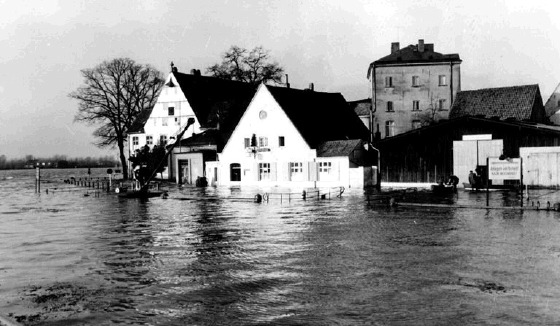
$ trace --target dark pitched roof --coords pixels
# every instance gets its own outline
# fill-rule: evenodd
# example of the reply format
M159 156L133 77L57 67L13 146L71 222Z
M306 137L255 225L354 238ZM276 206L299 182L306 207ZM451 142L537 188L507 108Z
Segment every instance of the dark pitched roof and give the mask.
M307 90L302 90L280 87L266 86L279 105L283 109L294 125L311 148L316 148L322 142L334 140L362 139L367 140L369 137L369 132L362 122L349 106L343 96L339 93L326 93Z
M542 115L544 111L538 85L526 85L524 86L518 86L482 89L458 92L452 105L449 117L451 119L466 116L476 116L490 118L498 118L501 120L509 119L524 120L535 120L535 122L540 122L535 117L534 107L537 106L536 110L543 110Z
M147 121L149 118L153 109L153 107L144 110L140 112L133 122L128 130L128 133L144 133L144 126Z
M372 108L372 102L371 98L367 98L369 99L364 99L355 101L351 101L347 103L353 111L359 116L369 115Z
M317 153L317 157L332 157L349 156L352 152L355 149L362 144L363 141L359 139L354 139L350 140L345 140L329 141L321 143L316 149Z
M182 139L180 142L180 146L205 146L218 145L221 141L221 134L219 130L214 129L210 129L198 134L194 134L187 138Z
M401 63L419 63L438 62L442 62L461 61L461 60L458 54L443 54L433 51L433 44L425 44L425 49L422 53L418 51L417 45L410 45L377 60L372 63L374 65L382 64Z
M252 99L256 91L257 86L241 82L221 79L214 77L186 74L177 72L173 72L173 74L196 116L196 117L202 128L217 128L219 122L220 135L223 140L227 140L233 131L242 115Z

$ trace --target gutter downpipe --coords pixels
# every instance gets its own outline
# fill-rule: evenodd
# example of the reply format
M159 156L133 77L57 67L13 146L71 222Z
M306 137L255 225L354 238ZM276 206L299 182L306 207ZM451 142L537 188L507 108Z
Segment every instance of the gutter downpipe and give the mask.
M374 133L374 126L373 115L376 111L376 67L374 62L372 68L373 69L372 80L373 78L372 85L372 110L370 110L370 143L373 143ZM377 152L377 179L376 177L377 184L376 186L379 190L381 187L381 164L380 152L377 148L372 146Z
M450 101L450 110L453 103L453 63L451 60L450 65Z

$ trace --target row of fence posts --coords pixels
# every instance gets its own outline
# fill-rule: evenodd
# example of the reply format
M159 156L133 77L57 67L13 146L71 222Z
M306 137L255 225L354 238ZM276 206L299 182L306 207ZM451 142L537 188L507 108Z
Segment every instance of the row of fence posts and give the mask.
M112 188L112 182L111 178L103 177L105 178L98 178L100 177L94 178L89 177L87 178L79 178L77 179L73 177L64 181L65 183L74 185L79 186L97 189L105 190L108 192L110 192ZM36 193L40 193L41 187L41 171L40 167L36 167L35 191Z

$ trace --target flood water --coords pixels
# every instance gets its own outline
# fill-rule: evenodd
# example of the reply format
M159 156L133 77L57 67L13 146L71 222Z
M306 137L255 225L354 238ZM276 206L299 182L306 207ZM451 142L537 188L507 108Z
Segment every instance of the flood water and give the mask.
M169 199L153 198L148 201L120 198L114 194L100 193L98 197L89 190L66 185L59 180L88 171L68 170L42 170L43 183L40 195L34 193L34 171L0 171L0 314L27 325L438 325L560 325L560 212L548 211L413 207L388 208L382 205L368 205L362 190L346 191L341 198L326 200L251 202L256 191L248 189L169 187ZM456 197L436 200L485 205L485 194L460 191ZM496 192L489 195L493 205L518 205L519 201L515 194ZM560 201L559 193L548 190L532 193L542 200ZM411 200L430 201L434 198L422 193L411 195ZM45 193L46 189L68 190Z

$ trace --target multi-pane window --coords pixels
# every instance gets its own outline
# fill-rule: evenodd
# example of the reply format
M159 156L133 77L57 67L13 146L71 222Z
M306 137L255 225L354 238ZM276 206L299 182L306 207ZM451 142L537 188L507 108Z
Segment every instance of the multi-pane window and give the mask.
M270 167L270 163L259 163L259 180L270 180L270 174L271 172Z
M291 174L300 173L304 172L303 171L303 163L301 162L291 162L290 165L290 170Z
M174 116L174 107L168 107L168 116Z
M173 118L175 119L175 125L180 126L180 118L178 117Z
M279 147L281 147L285 146L285 137L283 136L279 136Z
M167 135L160 135L160 144L164 145L167 144Z
M251 142L250 138L244 138L244 147L247 148L251 146Z
M447 80L446 75L439 75L438 79L439 83L439 86L443 86L447 85Z
M386 88L393 87L393 81L392 76L386 76L385 79L385 86Z
M422 124L421 126L421 121L419 120L413 120L412 123L412 128L415 129L421 128Z
M446 101L445 99L440 99L438 102L438 110L444 110L446 109L445 105Z
M135 136L133 136L132 139L133 145L139 145L139 137Z
M419 108L419 102L418 100L414 100L412 103L412 109L413 111L417 111L421 110Z
M168 118L162 118L162 126L167 126L168 124Z
M266 137L259 137L259 147L268 147L268 138Z
M386 137L389 137L394 136L395 132L395 122L391 120L387 121L386 122L385 127Z
M388 101L387 104L386 111L389 112L394 112L393 103L392 101Z
M146 137L146 144L149 145L153 145L153 136L149 135L147 136Z
M415 87L420 86L419 81L419 76L412 76L412 86Z
M332 168L332 162L319 162L319 172L322 173L327 173L327 174L331 172Z

